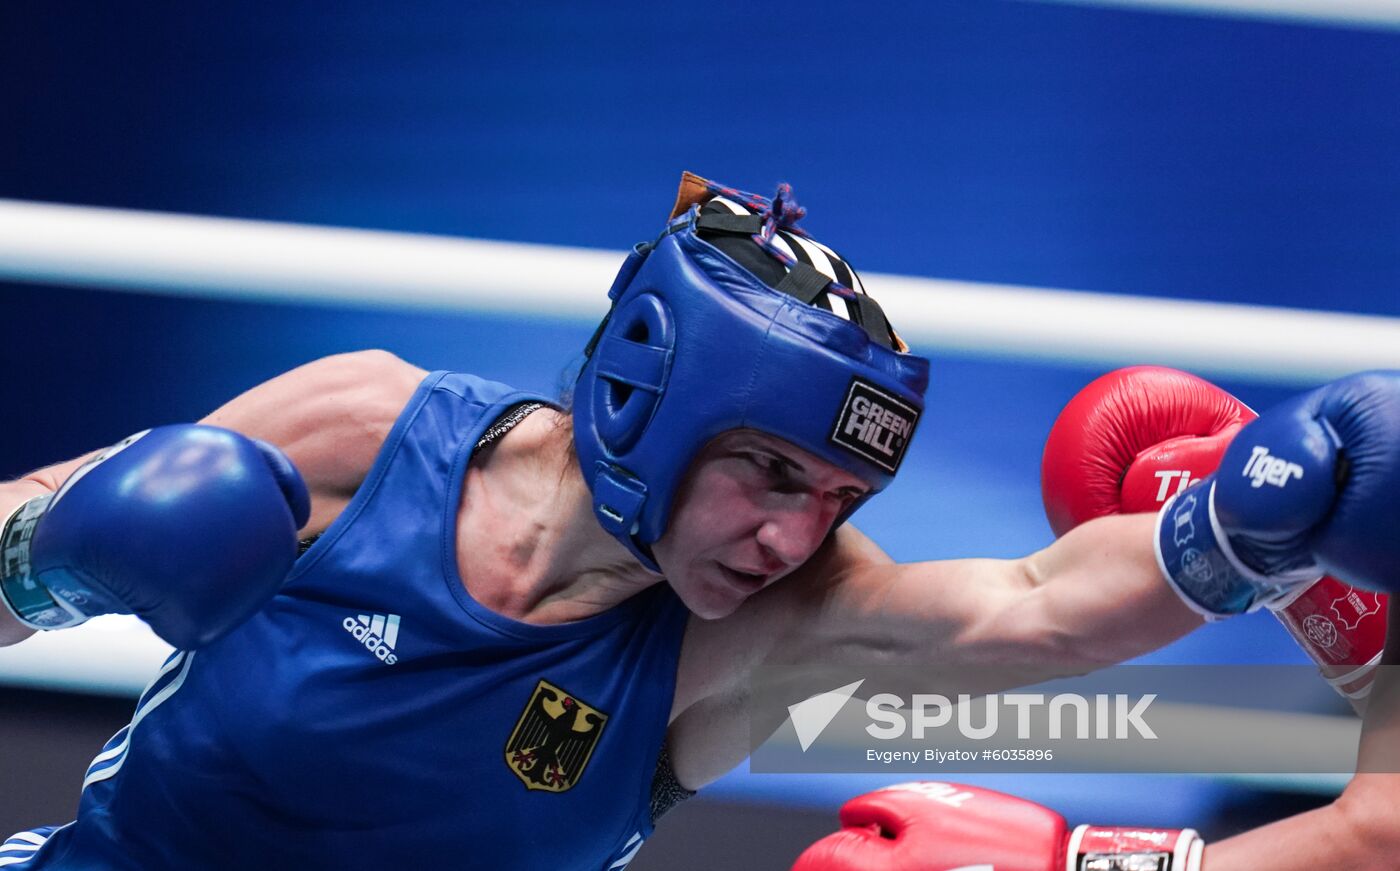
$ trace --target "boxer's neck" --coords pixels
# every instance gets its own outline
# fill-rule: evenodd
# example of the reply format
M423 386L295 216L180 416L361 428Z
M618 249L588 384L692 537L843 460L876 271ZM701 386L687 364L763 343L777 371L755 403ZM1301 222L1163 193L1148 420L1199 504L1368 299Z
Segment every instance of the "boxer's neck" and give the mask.
M556 409L544 408L529 415L495 443L483 448L468 466L457 516L457 566L464 585L476 601L503 616L529 623L552 624L581 620L608 610L661 579L638 564L635 558L600 526L593 515L592 500L573 457L567 424Z

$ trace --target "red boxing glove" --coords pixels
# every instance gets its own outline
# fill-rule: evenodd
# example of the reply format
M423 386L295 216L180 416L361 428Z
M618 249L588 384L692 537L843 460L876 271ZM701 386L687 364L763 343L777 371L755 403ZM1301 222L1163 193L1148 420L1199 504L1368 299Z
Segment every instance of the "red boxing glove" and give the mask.
M1224 451L1241 427L1257 416L1247 406L1217 386L1187 373L1162 367L1140 366L1116 370L1093 381L1069 402L1051 429L1042 459L1042 492L1049 523L1057 536L1094 517L1120 513L1155 512L1173 495L1216 469ZM1274 610L1277 617L1318 666L1325 679L1360 710L1384 646L1386 626L1386 596L1359 590L1326 576Z
M899 784L854 798L841 808L842 830L819 840L800 855L792 871L1060 871L1083 868L1119 871L1149 867L1157 871L1199 871L1204 844L1194 830L1160 830L1080 826L1071 832L1061 815L1032 802L978 787L931 782Z
M1051 527L1058 537L1088 519L1112 514L1156 511L1168 498L1216 469L1222 454L1237 432L1256 416L1247 406L1213 384L1181 371L1159 367L1141 366L1116 370L1093 381L1070 400L1053 425L1044 449L1041 479L1043 500Z

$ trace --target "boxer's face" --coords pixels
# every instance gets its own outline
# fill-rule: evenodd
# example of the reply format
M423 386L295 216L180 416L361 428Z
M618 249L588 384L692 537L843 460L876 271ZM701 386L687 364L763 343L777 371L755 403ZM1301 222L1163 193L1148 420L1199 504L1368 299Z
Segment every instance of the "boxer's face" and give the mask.
M659 565L678 594L696 616L711 619L730 614L749 596L797 568L817 551L837 518L869 488L861 479L780 439L751 430L735 430L717 437L701 451L679 490L666 534L653 546Z

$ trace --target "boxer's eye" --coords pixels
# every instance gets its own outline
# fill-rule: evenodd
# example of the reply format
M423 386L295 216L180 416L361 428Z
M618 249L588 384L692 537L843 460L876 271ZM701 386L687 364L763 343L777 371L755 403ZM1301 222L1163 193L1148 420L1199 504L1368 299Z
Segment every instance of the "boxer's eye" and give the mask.
M770 478L779 481L791 481L794 477L795 467L789 462L776 456L761 452L745 452L743 456L750 463L764 473Z
M792 478L793 466L789 463L774 456L763 454L755 454L754 459L764 470L775 477L784 478Z

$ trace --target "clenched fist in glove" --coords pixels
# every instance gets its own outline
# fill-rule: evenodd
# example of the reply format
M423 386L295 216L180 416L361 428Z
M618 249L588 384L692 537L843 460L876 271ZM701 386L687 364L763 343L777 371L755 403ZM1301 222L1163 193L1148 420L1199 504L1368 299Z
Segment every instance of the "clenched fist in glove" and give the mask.
M1217 472L1182 492L1161 511L1157 536L1158 556L1164 572L1189 605L1207 616L1227 616L1281 601L1326 572L1366 589L1390 592L1400 588L1400 437L1400 371L1376 371L1350 376L1288 401L1257 418L1230 443Z
M274 595L297 556L297 530L308 521L310 506L306 485L289 459L273 445L213 426L173 425L141 432L94 456L69 477L54 494L38 496L19 506L4 523L0 599L21 623L36 629L63 629L100 614L134 614L146 621L159 636L178 648L191 649L206 645L240 624Z
M978 787L932 782L914 782L885 788L849 800L840 811L842 830L819 840L802 853L792 871L1063 871L1067 868L1100 871L1199 871L1204 844L1195 831L1080 826L1070 831L1062 816L1033 802Z
M1110 514L1160 511L1165 502L1215 471L1232 439L1257 415L1228 392L1194 375L1165 367L1139 366L1112 371L1090 383L1069 402L1056 421L1047 440L1042 461L1042 490L1048 519L1057 536L1088 520ZM1268 605L1337 690L1359 708L1369 690L1386 636L1386 596L1375 592L1355 589L1329 576Z
M1165 367L1137 366L1113 371L1093 381L1072 398L1058 417L1047 439L1042 459L1041 482L1046 514L1057 537L1087 520L1111 514L1156 511L1170 498L1213 471L1233 438L1256 414L1226 391L1194 375Z

